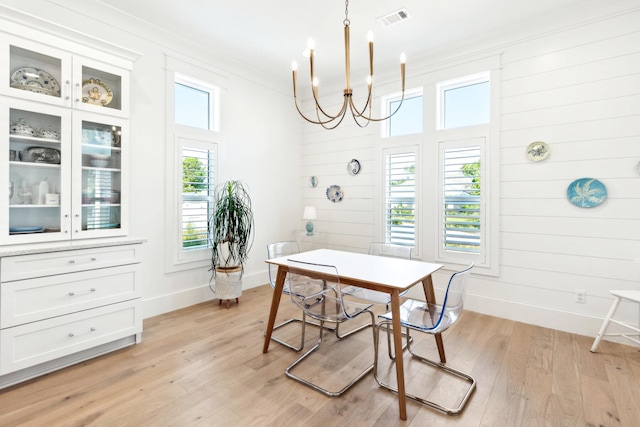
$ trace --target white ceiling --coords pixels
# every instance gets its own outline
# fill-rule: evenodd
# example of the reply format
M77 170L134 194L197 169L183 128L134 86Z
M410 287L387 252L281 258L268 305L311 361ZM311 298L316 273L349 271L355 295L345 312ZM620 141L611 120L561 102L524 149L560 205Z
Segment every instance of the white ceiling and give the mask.
M291 60L306 61L302 54L308 38L313 37L316 43L317 70L320 78L332 79L344 74L343 26L346 5L343 0L135 0L96 0L98 2L168 31L209 47L213 50L235 58L274 76L289 79ZM368 66L366 34L369 29L375 33L375 64L397 62L401 52L406 52L408 68L412 58L423 57L425 53L441 51L447 47L481 39L504 31L524 28L535 20L580 7L586 0L351 0L349 7L351 42L352 69L357 70ZM406 9L411 19L385 28L375 19L402 8Z

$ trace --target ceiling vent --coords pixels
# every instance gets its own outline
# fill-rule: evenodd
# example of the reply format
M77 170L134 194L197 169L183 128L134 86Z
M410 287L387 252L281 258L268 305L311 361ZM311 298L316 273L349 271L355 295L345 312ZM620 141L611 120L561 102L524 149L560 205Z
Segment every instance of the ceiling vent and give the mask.
M391 25L396 24L402 21L409 19L408 13L405 8L400 10L396 11L384 16L377 18L377 21L381 23L382 25L386 27Z

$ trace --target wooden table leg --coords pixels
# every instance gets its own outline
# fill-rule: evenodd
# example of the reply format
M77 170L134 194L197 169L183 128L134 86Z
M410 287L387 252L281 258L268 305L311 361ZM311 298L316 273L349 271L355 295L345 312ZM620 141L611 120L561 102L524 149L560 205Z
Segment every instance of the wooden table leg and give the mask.
M400 299L398 290L394 290L391 295L392 324L393 332L395 355L398 394L398 398L400 419L405 420L407 419L406 406L406 400L404 374L403 352L402 345L402 329L400 321Z
M275 286L273 290L272 301L263 348L263 353L267 353L271 339L272 332L274 326L279 305L283 290L285 279L287 274L287 270L284 266L279 266L277 274Z
M434 293L433 283L431 275L430 275L422 279L423 287L427 303L428 302L434 304L436 303L435 292ZM446 363L446 359L444 347L442 338L441 334L435 334L435 338L438 350L441 363Z

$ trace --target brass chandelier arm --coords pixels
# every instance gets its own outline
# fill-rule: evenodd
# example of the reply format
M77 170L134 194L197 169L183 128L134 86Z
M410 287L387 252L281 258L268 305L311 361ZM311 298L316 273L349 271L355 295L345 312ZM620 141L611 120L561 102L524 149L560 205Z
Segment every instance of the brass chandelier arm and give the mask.
M346 111L347 107L346 97L340 112L335 116L327 116L327 120L323 120L320 116L319 110L316 106L316 114L318 118L317 120L311 119L306 116L301 110L297 102L297 97L294 97L294 102L296 109L302 118L309 122L313 124L318 124L322 126L327 129L333 129L343 121ZM336 125L328 127L327 125L333 122L338 119L340 119Z

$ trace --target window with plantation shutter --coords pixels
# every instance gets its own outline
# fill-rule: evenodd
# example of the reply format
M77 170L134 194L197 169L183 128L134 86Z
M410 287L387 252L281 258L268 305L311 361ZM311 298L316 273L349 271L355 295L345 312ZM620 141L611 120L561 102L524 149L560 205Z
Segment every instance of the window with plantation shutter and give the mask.
M385 206L384 210L385 234L385 242L405 246L415 246L416 240L416 216L417 198L416 175L416 151L409 151L385 150Z
M209 268L211 263L211 233L209 222L213 207L214 189L217 183L218 163L218 148L223 139L220 130L221 88L213 83L220 77L204 69L196 67L177 58L166 56L167 107L167 125L166 168L169 173L167 177L167 186L172 190L166 195L165 216L166 233L168 237L165 247L165 272L173 272Z
M441 143L440 155L441 163L440 174L442 195L441 196L441 219L440 223L441 251L458 253L477 254L482 253L484 242L484 213L482 207L482 147L479 143L483 138L477 138L470 141Z
M182 246L184 250L210 248L210 237L209 220L213 204L213 196L215 185L215 153L211 150L186 147L182 146L182 189L181 212L182 236Z

